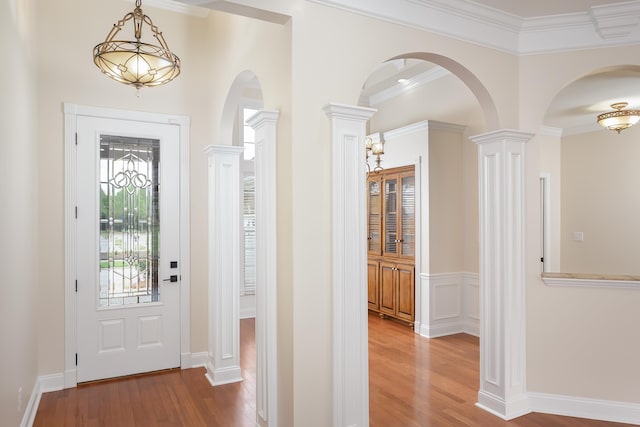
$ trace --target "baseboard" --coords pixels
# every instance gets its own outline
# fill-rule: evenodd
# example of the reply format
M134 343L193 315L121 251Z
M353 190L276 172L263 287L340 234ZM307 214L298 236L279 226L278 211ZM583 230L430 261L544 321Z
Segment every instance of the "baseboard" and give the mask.
M31 427L34 423L41 397L43 393L54 391L58 391L64 389L64 374L52 374L38 377L34 385L21 422L19 427Z
M207 366L208 358L208 352L200 352L198 353L192 353L191 356L191 368L201 367L205 367Z
M467 319L464 323L463 327L463 331L464 333L478 337L480 336L479 327L479 321L477 320L471 319Z
M636 403L619 402L569 396L538 393L528 393L531 409L535 412L607 421L640 425L640 404Z
M421 324L420 329L420 335L427 338L436 338L444 336L456 334L464 332L464 328L462 322L454 322L446 324L440 324L430 327L425 324Z
M513 399L507 402L489 393L481 391L478 394L478 400L476 406L500 418L508 421L531 412L530 403L528 397L525 395L517 399Z

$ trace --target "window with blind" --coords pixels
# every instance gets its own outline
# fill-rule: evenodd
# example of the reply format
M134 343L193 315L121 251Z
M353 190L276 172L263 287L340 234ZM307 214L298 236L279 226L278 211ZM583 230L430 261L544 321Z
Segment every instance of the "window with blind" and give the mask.
M246 176L243 180L243 218L244 240L244 255L243 259L244 271L244 294L255 294L256 286L256 226L255 203L255 176Z

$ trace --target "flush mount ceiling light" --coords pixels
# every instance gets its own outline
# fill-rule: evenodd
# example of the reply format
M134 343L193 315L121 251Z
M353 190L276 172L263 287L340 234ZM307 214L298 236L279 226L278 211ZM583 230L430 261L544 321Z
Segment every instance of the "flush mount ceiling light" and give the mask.
M619 133L623 130L637 123L640 119L640 110L622 110L629 104L626 102L621 102L617 103L611 104L611 108L615 110L598 115L597 122L606 129L613 130Z
M94 49L94 63L105 74L116 81L133 86L137 89L165 84L177 77L180 72L180 59L171 52L162 34L149 17L142 12L141 5L141 0L136 0L135 9L127 14L113 26L103 43L98 44ZM131 41L116 40L115 39L128 21L132 21L135 40ZM159 46L141 41L143 24L148 25Z

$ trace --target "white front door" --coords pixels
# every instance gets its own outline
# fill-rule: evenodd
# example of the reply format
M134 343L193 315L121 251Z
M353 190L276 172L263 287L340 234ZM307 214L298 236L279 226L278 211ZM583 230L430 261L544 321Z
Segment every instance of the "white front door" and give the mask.
M82 382L171 368L180 366L180 235L179 230L180 182L180 150L179 127L174 125L80 116L77 120L77 163L76 168L77 226L77 382Z

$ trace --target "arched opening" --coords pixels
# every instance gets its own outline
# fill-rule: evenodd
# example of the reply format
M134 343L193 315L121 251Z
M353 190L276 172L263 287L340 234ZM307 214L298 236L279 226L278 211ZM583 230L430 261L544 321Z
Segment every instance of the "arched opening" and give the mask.
M209 246L211 251L209 311L210 323L209 348L212 356L207 366L207 377L214 386L244 380L249 383L244 389L255 398L256 420L259 425L277 425L277 336L275 331L276 315L276 261L274 256L276 243L275 182L276 127L278 112L264 110L260 85L256 76L248 70L238 75L231 88L224 107L220 135L222 144L208 147L210 175L210 227Z
M595 70L579 77L562 88L550 103L544 119L548 131L541 138L540 172L546 186L541 202L543 215L542 232L545 272L563 272L620 275L638 275L637 260L633 248L640 234L636 219L640 213L640 205L633 196L635 185L640 179L635 160L640 156L640 146L636 143L640 132L640 126L634 126L618 132L603 128L596 121L598 115L613 110L611 104L622 102L628 103L624 110L640 110L640 67L636 65L621 65Z
M388 327L388 323L411 325L416 333L428 338L447 337L439 340L446 347L455 348L456 343L478 349L479 325L479 300L478 157L476 144L467 137L499 127L496 108L486 89L471 72L450 58L431 53L412 53L395 57L381 64L368 76L361 93L358 105L378 109L369 121L368 134L374 141L384 140L384 154L380 156L381 172L370 172L367 186L368 290L369 324L376 332L370 339L370 415L372 424L388 422L377 409L396 399L412 399L413 405L397 409L404 422L436 422L438 415L425 411L434 393L429 392L429 379L425 378L426 346L418 344L405 355L397 348L399 361L407 369L412 375L390 378L393 348L380 341L385 334L401 334L410 342L415 342L409 328ZM401 275L413 267L413 289L413 298L407 299L407 282ZM470 376L472 392L467 397L475 400L478 380ZM369 161L371 169L377 164L375 153L370 153ZM413 299L412 313L408 316L406 309L409 299ZM414 181L399 181L407 174L414 177ZM407 240L411 240L415 248L406 247ZM479 362L475 359L475 373L479 372ZM413 200L415 204L403 203L405 199ZM385 354L381 359L377 351ZM391 318L380 321L378 317Z

